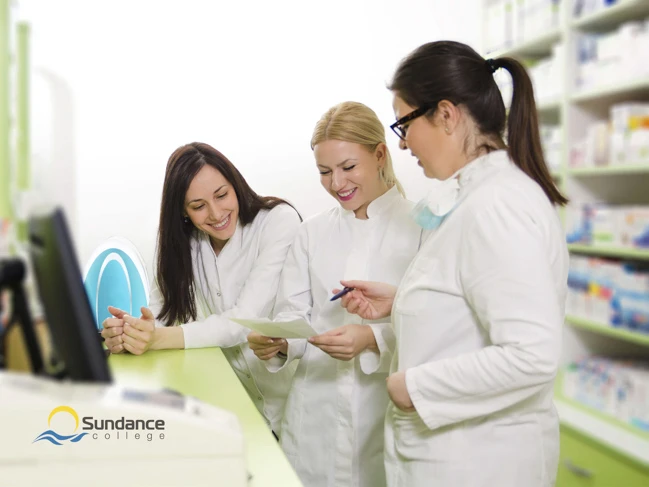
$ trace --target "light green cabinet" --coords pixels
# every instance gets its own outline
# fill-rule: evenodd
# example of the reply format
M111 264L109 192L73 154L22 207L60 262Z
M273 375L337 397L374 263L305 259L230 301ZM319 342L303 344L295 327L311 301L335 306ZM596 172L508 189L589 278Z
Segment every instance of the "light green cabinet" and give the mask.
M596 443L571 429L561 426L561 452L556 487L649 487L649 467L643 466Z

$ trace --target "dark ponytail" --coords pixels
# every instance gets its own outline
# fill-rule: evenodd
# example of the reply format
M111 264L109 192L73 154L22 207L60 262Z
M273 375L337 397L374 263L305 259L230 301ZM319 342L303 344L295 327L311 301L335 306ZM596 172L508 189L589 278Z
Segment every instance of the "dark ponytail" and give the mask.
M564 205L569 201L561 194L551 177L543 157L538 126L538 119L531 80L521 64L510 58L501 58L487 61L466 44L450 41L437 41L420 46L401 62L388 88L394 92L409 105L413 107L431 106L428 117L434 115L439 102L443 100L466 107L476 124L481 134L496 143L486 145L487 151L501 147L507 118L502 97L493 77L493 71L501 67L508 70L512 74L514 90L513 101L507 126L510 158L521 170L538 183L553 204Z
M505 57L492 60L495 68L502 67L512 75L513 89L513 96L507 123L509 153L511 158L523 171L540 185L553 204L564 205L569 201L556 187L544 160L538 125L538 118L532 82L525 68L515 59Z

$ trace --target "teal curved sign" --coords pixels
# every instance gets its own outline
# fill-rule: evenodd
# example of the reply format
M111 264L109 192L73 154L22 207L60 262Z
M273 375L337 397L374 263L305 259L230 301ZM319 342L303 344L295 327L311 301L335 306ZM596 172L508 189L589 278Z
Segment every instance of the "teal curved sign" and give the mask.
M117 247L109 247L97 254L88 265L84 281L84 286L90 302L97 328L101 330L103 321L111 316L107 309L109 305L119 308L136 317L140 317L140 307L148 305L148 283L140 262L136 263L129 253Z

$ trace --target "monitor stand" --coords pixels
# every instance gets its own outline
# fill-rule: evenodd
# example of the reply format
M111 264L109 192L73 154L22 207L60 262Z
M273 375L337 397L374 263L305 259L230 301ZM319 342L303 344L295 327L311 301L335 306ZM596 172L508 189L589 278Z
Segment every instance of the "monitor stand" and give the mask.
M13 315L9 322L9 327L17 321L20 324L27 349L30 359L32 371L35 375L41 375L45 374L43 359L30 312L27 303L23 286L26 271L24 262L19 259L0 259L0 290L5 289L10 289L12 296L12 309Z

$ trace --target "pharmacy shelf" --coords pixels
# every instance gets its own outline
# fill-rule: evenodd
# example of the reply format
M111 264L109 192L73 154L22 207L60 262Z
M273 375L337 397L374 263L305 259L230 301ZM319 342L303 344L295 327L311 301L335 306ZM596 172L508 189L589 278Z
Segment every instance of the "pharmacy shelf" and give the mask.
M559 98L555 98L553 99L548 99L537 101L537 112L543 113L558 112L561 107L561 102Z
M619 0L617 4L579 18L573 19L572 23L572 27L582 30L589 31L602 31L611 30L623 22L649 16L649 1L645 0Z
M590 438L618 452L635 460L644 466L649 466L649 433L617 420L586 406L558 395L554 400L561 424L573 429Z
M547 33L532 39L516 46L488 53L488 57L494 58L503 57L526 58L538 58L548 56L552 51L552 46L561 40L562 32L558 27Z
M616 83L600 87L577 91L570 96L571 102L582 104L592 102L611 104L621 101L627 100L631 97L641 95L649 96L649 77L638 79L626 82ZM649 6L649 1L646 2Z
M566 318L566 323L573 327L587 330L596 333L613 337L622 340L645 346L649 346L649 334L645 334L614 327L575 316L568 315Z
M574 168L568 169L568 174L572 176L579 177L601 176L614 175L622 175L627 174L638 175L645 174L649 175L649 164L627 164L629 165L607 166L596 167Z
M613 247L593 246L581 244L569 244L568 249L573 253L589 255L610 257L633 260L649 260L649 249L634 249Z

